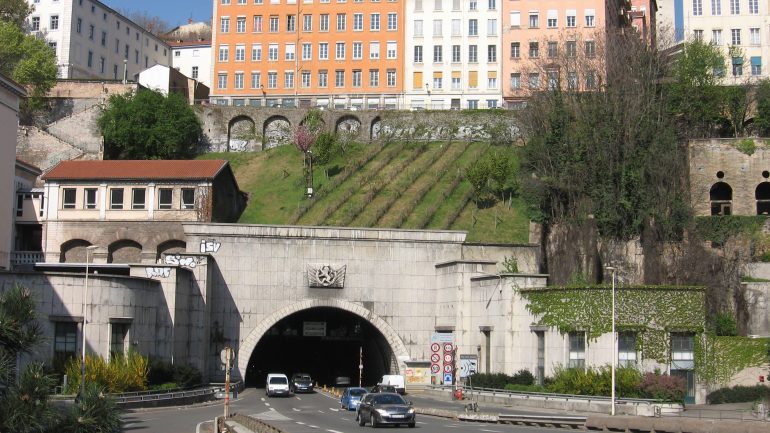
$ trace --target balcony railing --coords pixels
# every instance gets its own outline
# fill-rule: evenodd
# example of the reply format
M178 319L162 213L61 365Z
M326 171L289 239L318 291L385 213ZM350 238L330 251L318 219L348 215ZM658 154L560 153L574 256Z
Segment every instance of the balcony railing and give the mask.
M44 253L40 251L11 251L11 263L12 269L32 269L35 263L42 262L44 261Z

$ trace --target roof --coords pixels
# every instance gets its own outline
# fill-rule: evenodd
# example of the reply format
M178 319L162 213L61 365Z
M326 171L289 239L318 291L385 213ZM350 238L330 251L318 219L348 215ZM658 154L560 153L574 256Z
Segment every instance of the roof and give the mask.
M169 41L168 43L170 47L175 48L182 48L207 47L211 47L211 42L210 38L205 40L185 41Z
M85 160L81 161L62 161L45 174L41 179L46 180L189 180L212 179L216 177L220 171L229 166L228 161L224 160Z
M17 158L15 164L17 169L22 169L29 172L34 175L39 176L42 174L42 170L36 166L21 159Z
M25 89L19 84L14 81L10 78L5 75L0 74L0 87L5 88L19 97L22 98L27 96Z

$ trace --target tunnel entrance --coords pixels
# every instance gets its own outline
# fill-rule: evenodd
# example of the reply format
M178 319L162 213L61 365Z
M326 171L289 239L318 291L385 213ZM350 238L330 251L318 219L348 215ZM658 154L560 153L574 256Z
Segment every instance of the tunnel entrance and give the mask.
M267 373L283 373L290 377L293 373L307 373L320 385L334 385L338 377L349 377L351 387L359 384L359 361L361 352L363 361L362 382L364 386L374 385L381 379L382 375L397 371L396 358L391 347L381 332L365 319L355 314L341 309L328 307L314 307L294 313L275 323L264 335L257 344L251 355L246 371L245 381L247 386L264 387Z

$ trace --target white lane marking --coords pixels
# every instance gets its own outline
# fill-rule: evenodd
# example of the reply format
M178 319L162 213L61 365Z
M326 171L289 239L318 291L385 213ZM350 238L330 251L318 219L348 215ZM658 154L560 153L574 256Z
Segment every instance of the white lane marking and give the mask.
M263 396L262 398L259 399L264 402L266 400Z
M271 407L270 410L272 411L276 411L276 409Z
M270 407L271 406L270 403L265 402L265 404L264 402L265 406Z
M329 429L325 430L331 433L344 433L339 431Z
M341 410L338 408L329 408L330 410L335 412L339 412Z
M302 399L298 396L296 396L294 397L298 400L300 400Z
M496 433L502 433L501 431L485 429L480 429L480 431Z
M300 412L301 410L297 408L293 408L291 409L297 412Z
M457 428L460 426L450 425L444 425L444 427L449 428Z
M309 425L307 426L313 428L317 429L320 427L313 425Z
M320 410L317 411L320 413L324 413L324 411Z
M297 421L296 423L300 425L305 425L305 423L303 422Z

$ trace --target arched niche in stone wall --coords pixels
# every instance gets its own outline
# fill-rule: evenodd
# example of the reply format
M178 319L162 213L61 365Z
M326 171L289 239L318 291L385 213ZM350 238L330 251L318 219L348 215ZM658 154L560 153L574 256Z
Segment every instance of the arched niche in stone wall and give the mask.
M763 182L758 184L755 190L756 208L757 215L770 215L770 182Z
M156 258L156 262L160 262L165 254L177 254L186 252L186 242L181 240L172 239L164 242L160 243L157 248Z
M228 127L228 146L227 151L253 151L257 147L258 139L254 119L244 115L239 115L230 120Z
M292 126L290 122L286 117L278 115L269 117L264 123L263 128L263 147L267 149L291 143L293 139Z
M719 181L715 183L711 188L709 193L711 206L711 215L732 215L732 189L728 183Z
M110 263L140 263L141 259L142 245L132 240L124 239L109 244L107 262Z
M60 254L59 263L85 263L87 259L93 262L93 255L87 258L87 250L86 248L92 245L90 242L82 239L73 239L63 243L60 248Z

